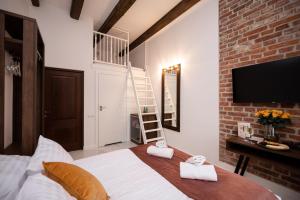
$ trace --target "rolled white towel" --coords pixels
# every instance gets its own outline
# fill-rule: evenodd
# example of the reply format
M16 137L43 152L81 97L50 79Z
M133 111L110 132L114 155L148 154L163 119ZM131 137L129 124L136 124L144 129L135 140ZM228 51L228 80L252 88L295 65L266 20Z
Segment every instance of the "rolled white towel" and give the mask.
M174 150L170 148L161 148L151 145L147 148L147 153L151 155L165 158L171 159L174 153Z
M189 163L184 162L180 162L180 176L181 178L194 179L204 180L211 181L217 181L217 175L215 169L213 165L201 165L197 166Z

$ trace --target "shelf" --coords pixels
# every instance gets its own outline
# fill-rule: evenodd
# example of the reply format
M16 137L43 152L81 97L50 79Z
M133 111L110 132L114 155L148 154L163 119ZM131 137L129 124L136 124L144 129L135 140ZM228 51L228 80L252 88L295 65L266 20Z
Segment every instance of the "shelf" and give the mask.
M16 55L21 57L22 51L22 49L23 41L18 39L11 38L5 37L5 50L6 50L11 54Z
M277 162L281 164L285 164L290 165L297 167L299 167L300 165L300 151L298 150L292 149L285 151L279 151L271 150L249 142L243 139L236 136L231 136L226 139L226 149L232 152L257 158L261 159L265 159L272 162Z

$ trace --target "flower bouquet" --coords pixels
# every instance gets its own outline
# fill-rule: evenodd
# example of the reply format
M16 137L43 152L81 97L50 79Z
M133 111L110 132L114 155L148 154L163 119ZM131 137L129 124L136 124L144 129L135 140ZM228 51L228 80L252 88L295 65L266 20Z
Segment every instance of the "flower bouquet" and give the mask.
M284 126L291 123L290 114L286 112L284 112L280 110L262 110L257 112L256 111L255 115L258 119L257 122L265 126L265 130L266 129L264 138L267 140L276 141L278 141L278 135L275 134L275 128L279 128L286 127Z

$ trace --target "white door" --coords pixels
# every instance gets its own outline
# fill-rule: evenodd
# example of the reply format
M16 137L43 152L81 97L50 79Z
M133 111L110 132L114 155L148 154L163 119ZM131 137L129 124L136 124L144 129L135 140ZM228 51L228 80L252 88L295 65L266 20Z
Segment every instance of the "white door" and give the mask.
M126 125L125 121L126 117L125 115L126 111L126 88L127 84L126 79L126 74L118 73L114 74L104 73L100 73L98 77L98 124L98 130L99 140L98 142L99 146L103 146L109 144L125 141L126 131Z

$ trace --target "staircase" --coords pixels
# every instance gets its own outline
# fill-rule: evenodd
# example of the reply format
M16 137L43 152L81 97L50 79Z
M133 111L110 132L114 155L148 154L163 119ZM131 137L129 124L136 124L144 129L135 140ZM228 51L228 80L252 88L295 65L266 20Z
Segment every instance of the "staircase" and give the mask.
M166 140L165 137L163 129L156 102L152 85L151 80L146 70L145 72L145 76L135 75L132 69L131 64L129 61L128 69L131 77L134 94L138 111L139 120L143 138L144 144L146 144L150 142L161 140ZM157 119L149 121L144 121L144 120L143 116L147 116L145 115L155 115ZM145 129L145 124L149 124L150 123L155 123L157 124L157 128L153 129ZM149 133L154 133L152 132L157 132L157 136L153 138L148 138Z

